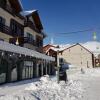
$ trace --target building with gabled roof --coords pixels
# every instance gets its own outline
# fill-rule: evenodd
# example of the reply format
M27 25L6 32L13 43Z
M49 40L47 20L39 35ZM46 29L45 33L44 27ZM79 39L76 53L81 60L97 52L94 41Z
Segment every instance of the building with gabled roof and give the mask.
M0 0L0 84L8 82L19 81L23 79L27 79L37 77L48 74L53 74L54 70L53 66L55 59L52 57L43 54L43 40L46 36L44 32L43 31L43 27L39 14L37 10L25 11L23 11L23 8L21 3L20 0Z
M59 58L63 58L64 62L65 63L73 65L77 67L84 67L89 68L90 67L94 67L94 57L93 53L86 48L81 45L82 44L77 43L77 44L71 46L67 48L62 51L61 52L59 56L61 57Z

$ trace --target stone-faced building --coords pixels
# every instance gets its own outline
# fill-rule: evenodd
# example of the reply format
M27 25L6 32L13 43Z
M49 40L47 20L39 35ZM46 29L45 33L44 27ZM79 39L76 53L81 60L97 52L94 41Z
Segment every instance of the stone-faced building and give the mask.
M60 59L61 57L64 61L64 63L70 64L75 66L78 67L83 67L87 68L94 67L94 56L92 52L91 52L87 49L81 45L80 44L76 44L74 45L70 46L72 47L67 48L60 52L59 57L60 55Z
M37 10L25 11L23 11L23 8L21 2L20 4L20 0L0 0L0 83L16 81L29 78L38 77L47 74L52 74L53 69L52 65L54 60L54 58L42 54L43 52L42 48L43 46L43 39L45 38L45 34L43 32L43 27L40 19L39 14Z

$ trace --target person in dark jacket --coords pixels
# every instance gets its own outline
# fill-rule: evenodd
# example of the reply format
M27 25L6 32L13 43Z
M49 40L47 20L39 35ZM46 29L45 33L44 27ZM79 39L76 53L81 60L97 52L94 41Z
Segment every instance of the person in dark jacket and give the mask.
M68 81L66 72L66 68L65 70L64 68L60 67L59 72L59 78L60 80L64 80L66 84L67 80Z

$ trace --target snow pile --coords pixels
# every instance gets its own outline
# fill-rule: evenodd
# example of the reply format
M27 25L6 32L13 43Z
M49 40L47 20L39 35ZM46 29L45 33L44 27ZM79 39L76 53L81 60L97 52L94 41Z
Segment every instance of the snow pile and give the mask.
M29 91L27 92L29 92L39 100L80 100L80 99L82 96L82 91L83 93L82 86L81 82L74 80L75 81L71 80L70 80L66 85L64 81L61 81L58 85L56 81L57 80L52 80L47 76L48 77L44 76L46 77L42 77L39 82L35 82L35 86L38 88L36 90L36 88L32 90L32 88L30 88L30 87L34 87L34 85L32 84L30 84L31 86L30 85L29 88L24 89Z
M58 84L57 85L56 78L57 77L50 78L50 77L46 75L46 76L43 77L38 81L30 83L24 86L24 88L22 91L21 86L19 92L17 88L19 87L16 87L15 92L13 89L13 93L5 93L7 94L3 93L5 94L0 93L0 100L80 100L82 96L83 91L81 82L77 80L69 80L69 82L65 84L65 83L66 82L62 81ZM9 91L8 88L7 90Z
M37 84L31 83L30 86L25 88L25 90L38 90Z
M44 75L46 76L40 78L40 81L45 82L51 81L50 80L50 79L48 75Z

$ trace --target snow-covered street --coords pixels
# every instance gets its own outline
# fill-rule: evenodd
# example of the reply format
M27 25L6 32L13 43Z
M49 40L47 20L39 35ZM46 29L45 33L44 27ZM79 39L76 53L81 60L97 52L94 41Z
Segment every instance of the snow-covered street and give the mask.
M82 83L84 90L83 96L82 100L100 100L100 69L96 69L92 70L93 69L86 71L86 74L80 77L80 79Z
M100 69L85 69L85 73L83 74L80 72L78 72L72 75L68 76L69 80L69 82L65 84L65 82L61 81L60 84L57 84L56 79L56 77L49 77L48 75L43 77L39 79L31 80L22 81L20 82L7 84L0 86L0 100L100 100L100 95L99 97L100 89L100 84L99 86L100 80Z

